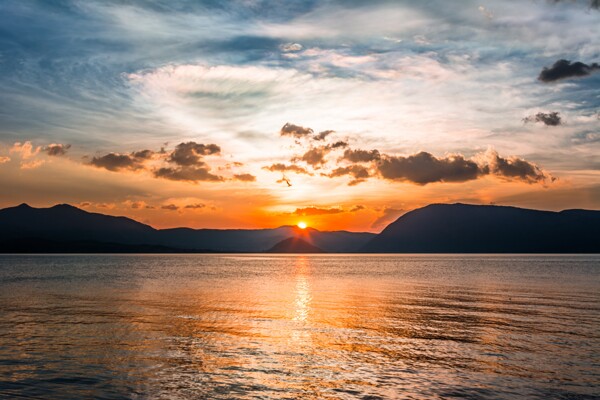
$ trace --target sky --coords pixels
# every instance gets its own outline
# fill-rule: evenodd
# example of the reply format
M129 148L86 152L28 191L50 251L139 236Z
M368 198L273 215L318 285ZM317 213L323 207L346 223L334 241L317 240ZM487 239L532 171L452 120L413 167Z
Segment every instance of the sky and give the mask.
M433 203L499 204L550 210L577 208L600 209L600 12L598 0L324 1L243 0L231 1L1 0L0 9L0 208L26 203L40 208L66 202L91 212L124 215L159 228L186 226L197 228L267 228L303 222L320 230L378 231L407 211Z

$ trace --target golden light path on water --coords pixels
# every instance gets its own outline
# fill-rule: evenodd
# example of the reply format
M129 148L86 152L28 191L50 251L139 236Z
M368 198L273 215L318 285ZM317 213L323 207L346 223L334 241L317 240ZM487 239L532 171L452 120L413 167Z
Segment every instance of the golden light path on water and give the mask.
M592 398L600 392L600 270L600 256L505 256L461 255L418 256L345 255L202 255L74 256L0 256L0 365L0 397L69 398L95 397L110 398L310 399L457 398L490 399L503 398Z

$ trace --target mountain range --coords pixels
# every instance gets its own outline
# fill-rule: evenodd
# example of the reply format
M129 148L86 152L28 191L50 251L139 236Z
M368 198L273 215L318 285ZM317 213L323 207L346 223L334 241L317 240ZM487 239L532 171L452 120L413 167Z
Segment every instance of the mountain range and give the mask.
M91 253L137 253L209 252L350 253L356 252L375 253L600 253L600 211L582 210L567 210L559 212L543 211L503 206L455 204L434 204L408 212L389 225L380 233L337 231L321 231L311 228L301 229L294 226L286 226L270 229L193 229L189 228L157 229L125 217L118 217L88 212L66 204L57 205L49 208L33 208L26 204L0 210L0 252L9 253Z
M341 253L354 251L360 248L376 235L371 233L340 231L321 231L311 228L301 229L294 226L284 226L272 229L193 229L189 228L157 229L125 217L118 217L84 211L70 205L62 204L47 208L33 208L25 203L18 206L0 210L0 252L57 252L51 250L53 244L63 252L100 252L109 244L113 247L115 252L263 252L269 250L278 243L291 237L300 238L325 252ZM70 245L74 246L72 251L68 251Z

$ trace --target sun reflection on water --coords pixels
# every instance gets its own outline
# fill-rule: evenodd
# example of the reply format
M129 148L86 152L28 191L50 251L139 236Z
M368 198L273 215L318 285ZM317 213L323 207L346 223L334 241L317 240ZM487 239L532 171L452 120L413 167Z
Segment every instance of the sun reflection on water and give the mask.
M310 309L310 304L312 299L308 277L310 275L310 271L307 259L304 257L299 257L296 262L295 269L296 269L295 302L295 314L293 320L296 321L305 322L308 320Z

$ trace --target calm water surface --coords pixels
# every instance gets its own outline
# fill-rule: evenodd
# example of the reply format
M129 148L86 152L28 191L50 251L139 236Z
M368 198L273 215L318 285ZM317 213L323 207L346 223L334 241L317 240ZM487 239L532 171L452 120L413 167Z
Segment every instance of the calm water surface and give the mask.
M496 398L585 399L600 398L600 256L585 256L337 255L102 255L4 256L0 256L0 397L176 399L203 398L283 399Z

